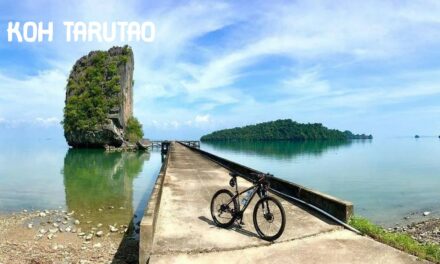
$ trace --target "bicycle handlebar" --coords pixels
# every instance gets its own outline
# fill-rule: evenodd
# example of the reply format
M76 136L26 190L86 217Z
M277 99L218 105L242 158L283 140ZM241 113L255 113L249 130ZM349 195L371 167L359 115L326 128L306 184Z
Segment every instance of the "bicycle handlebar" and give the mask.
M252 175L263 176L274 176L272 174L268 173L254 172L249 173Z
M251 172L250 175L253 175L258 177L258 179L253 181L255 183L261 183L268 180L269 179L275 177L272 174L268 173Z
M272 174L268 173L255 172L251 172L248 174L259 177L257 178L259 179L252 181L255 182L261 182L267 179L274 177ZM233 171L228 174L233 177L240 176L241 176L245 178L247 177L244 174L236 172L237 171Z

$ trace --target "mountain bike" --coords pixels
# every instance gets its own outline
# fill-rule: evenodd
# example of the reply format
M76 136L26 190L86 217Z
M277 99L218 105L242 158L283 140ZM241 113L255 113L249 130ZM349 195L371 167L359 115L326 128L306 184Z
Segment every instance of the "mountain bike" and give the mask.
M259 196L259 200L256 202L253 213L253 222L258 235L263 239L269 241L273 241L280 237L284 231L286 219L284 209L279 201L272 196L268 196L269 184L269 178L274 176L269 174L255 173L257 180L252 181L253 185L243 191L238 192L237 176L241 175L235 172L231 172L230 175L232 177L229 183L231 187L235 188L235 194L226 189L222 189L216 192L213 197L211 203L211 214L214 222L218 227L227 228L233 225L235 221L239 221L239 225L243 225L243 214L256 194ZM240 202L240 196L244 196Z

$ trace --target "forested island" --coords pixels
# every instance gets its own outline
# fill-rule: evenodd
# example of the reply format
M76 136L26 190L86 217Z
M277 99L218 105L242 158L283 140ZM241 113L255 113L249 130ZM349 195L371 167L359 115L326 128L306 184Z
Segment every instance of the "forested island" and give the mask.
M353 134L350 130L342 131L335 129L330 129L324 126L320 123L312 123L304 124L293 121L290 119L284 119L251 125L216 131L201 137L201 141L219 141L242 140L266 141L273 140L289 140L294 141L317 140L339 140L362 139L373 139L372 135L358 134Z
M143 136L142 125L133 115L133 81L134 57L132 49L128 46L114 47L106 51L93 51L79 59L73 67L69 77L66 89L66 95L63 124L65 138L71 147L112 147L135 148Z

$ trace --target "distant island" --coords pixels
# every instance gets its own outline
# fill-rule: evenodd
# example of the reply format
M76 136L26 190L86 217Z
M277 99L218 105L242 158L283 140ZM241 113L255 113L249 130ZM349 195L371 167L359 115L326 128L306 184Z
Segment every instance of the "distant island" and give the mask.
M294 141L317 140L339 140L362 139L372 139L373 135L358 134L354 134L350 131L341 131L334 129L330 129L324 126L320 123L312 123L304 124L293 121L290 119L284 119L251 125L216 131L201 137L201 141L219 141L242 140L266 141L271 140L289 140Z

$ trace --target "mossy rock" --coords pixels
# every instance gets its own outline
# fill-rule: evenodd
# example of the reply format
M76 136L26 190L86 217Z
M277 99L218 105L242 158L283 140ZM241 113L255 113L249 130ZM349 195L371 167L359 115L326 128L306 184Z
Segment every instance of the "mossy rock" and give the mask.
M134 59L133 52L129 46L122 47L114 47L107 51L93 51L78 60L72 68L68 81L66 89L66 95L63 124L65 137L69 145L75 147L98 147L113 146L118 147L122 145L126 138L126 127L133 114L133 81Z

